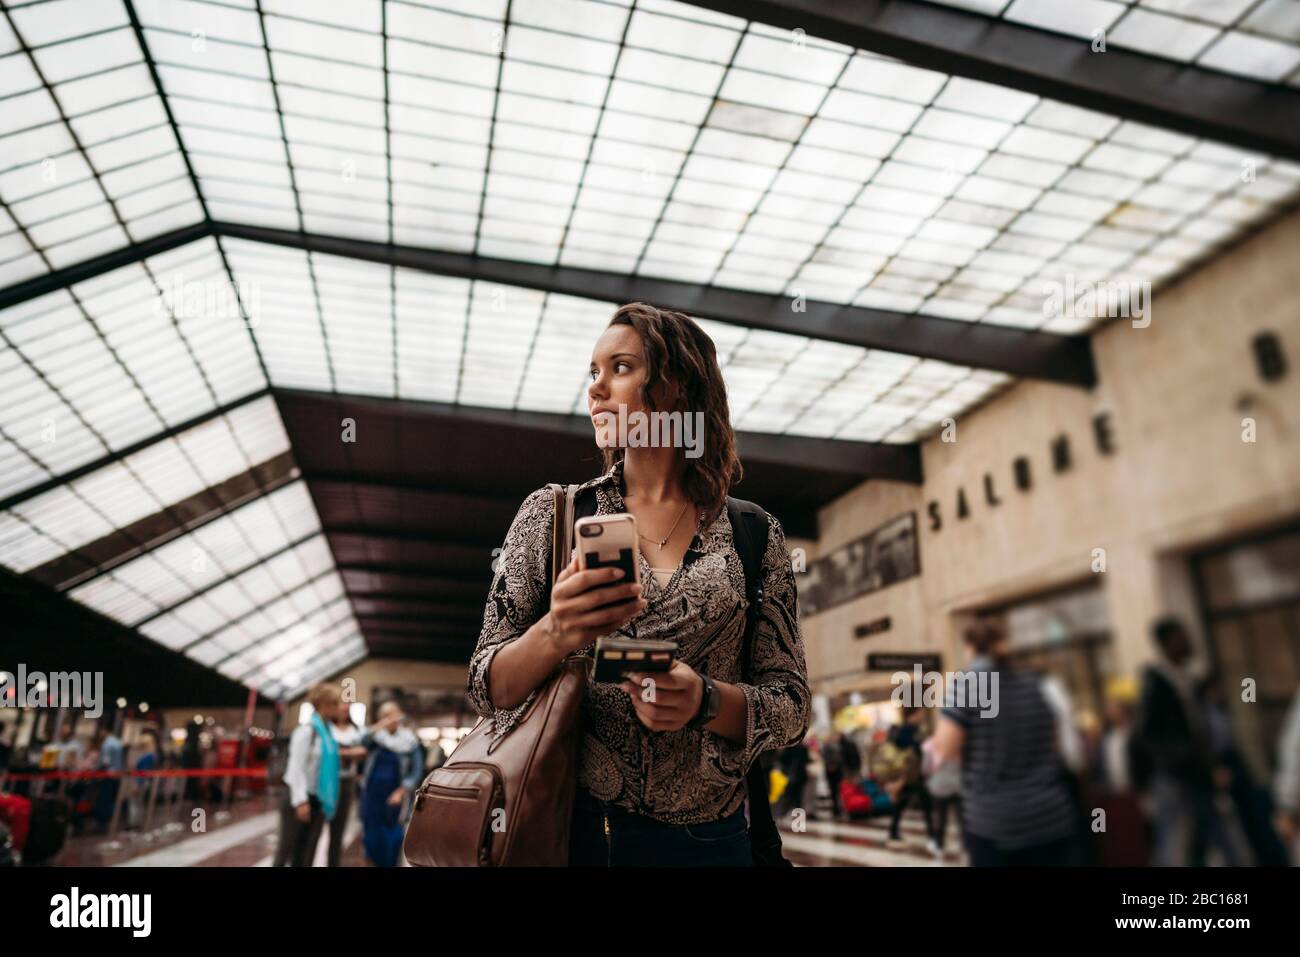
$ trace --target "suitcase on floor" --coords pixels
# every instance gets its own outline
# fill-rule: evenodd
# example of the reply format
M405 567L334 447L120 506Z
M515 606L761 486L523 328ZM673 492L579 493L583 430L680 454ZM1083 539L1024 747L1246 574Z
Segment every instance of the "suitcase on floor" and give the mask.
M870 815L873 809L873 801L855 782L847 781L841 781L840 790L840 802L845 813L851 817L864 817Z

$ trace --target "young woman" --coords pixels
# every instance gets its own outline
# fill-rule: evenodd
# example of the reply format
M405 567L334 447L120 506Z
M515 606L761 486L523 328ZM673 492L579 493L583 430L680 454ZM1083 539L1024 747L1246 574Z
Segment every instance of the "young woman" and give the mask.
M773 518L762 564L764 597L749 661L742 661L747 606L743 571L725 506L728 491L741 474L724 384L712 340L686 315L635 302L619 309L593 348L587 397L607 471L580 487L595 492L598 514L632 513L640 537L640 583L615 583L615 569L579 571L575 556L552 589L548 575L554 505L550 490L541 488L526 498L507 534L486 608L483 630L470 664L468 690L480 714L494 717L494 734L507 734L529 706L535 691L568 653L590 653L597 637L617 632L638 638L674 640L679 650L671 671L657 675L651 696L637 674L621 684L592 682L585 700L570 860L573 865L748 865L750 852L744 808L746 771L759 753L800 743L809 724L810 700L791 563L780 524ZM633 413L680 412L702 423L702 446L685 430L674 429L670 444L633 443L636 429L625 430L627 447L601 422L622 412L632 421Z

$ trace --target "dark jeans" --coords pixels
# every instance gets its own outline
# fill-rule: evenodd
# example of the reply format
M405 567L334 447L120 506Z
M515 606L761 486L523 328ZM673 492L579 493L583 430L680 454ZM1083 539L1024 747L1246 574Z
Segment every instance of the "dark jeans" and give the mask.
M340 867L344 837L356 784L356 777L341 777L334 817L329 823L328 867Z
M933 798L931 819L933 823L932 836L941 851L945 842L949 809L956 808L958 812L957 819L960 824L960 796L954 795L949 797L939 798Z
M900 829L901 817L904 811L914 798L920 802L928 835L933 836L931 821L931 796L922 784L914 784L902 787L899 792L898 797L894 805L889 832L890 839L897 841L900 837Z
M838 819L841 815L840 790L841 781L844 779L841 771L827 771L826 776L832 804L833 816Z
M743 806L726 818L701 824L671 825L599 801L580 788L575 797L570 843L570 866L602 867L613 866L752 866L748 827ZM605 832L605 819L609 822L610 832L607 839Z
M273 866L312 867L315 850L325 822L323 810L317 796L308 795L311 811L309 823L298 820L287 789L281 807L280 840Z
M1071 848L1071 839L1065 838L1038 845L1010 850L1000 848L995 842L967 832L965 837L972 867L1062 867L1068 865Z

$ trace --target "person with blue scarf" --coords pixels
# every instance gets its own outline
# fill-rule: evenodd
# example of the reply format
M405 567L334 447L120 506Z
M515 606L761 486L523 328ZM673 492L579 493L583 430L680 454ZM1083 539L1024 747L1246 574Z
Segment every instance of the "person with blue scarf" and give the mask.
M290 737L289 752L284 779L287 788L281 811L280 843L274 861L275 866L312 866L316 847L325 823L333 818L338 802L340 786L340 750L330 726L345 709L339 687L320 683L308 692L308 701L313 709L310 721L295 728Z
M363 842L368 863L380 867L397 867L404 835L404 814L407 803L420 783L424 772L425 756L422 744L413 732L401 726L404 716L397 702L389 701L379 707L377 722L362 736L361 743L370 752L363 772L361 814L363 829Z

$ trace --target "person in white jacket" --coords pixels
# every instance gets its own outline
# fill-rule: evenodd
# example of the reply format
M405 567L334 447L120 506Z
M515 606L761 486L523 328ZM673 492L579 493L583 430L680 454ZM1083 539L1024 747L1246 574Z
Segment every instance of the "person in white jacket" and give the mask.
M310 690L308 700L315 712L311 721L297 726L290 735L288 760L283 780L287 787L281 809L280 839L273 866L307 867L312 865L316 847L326 822L332 819L338 791L339 748L329 727L345 709L339 687L321 683ZM326 760L327 752L333 755L332 762ZM327 780L331 766L333 780Z

